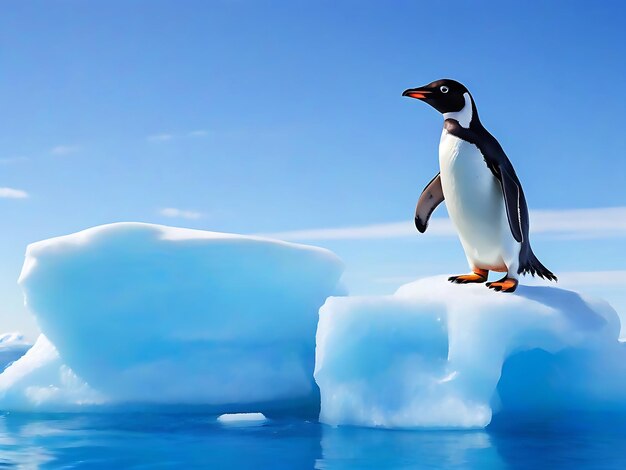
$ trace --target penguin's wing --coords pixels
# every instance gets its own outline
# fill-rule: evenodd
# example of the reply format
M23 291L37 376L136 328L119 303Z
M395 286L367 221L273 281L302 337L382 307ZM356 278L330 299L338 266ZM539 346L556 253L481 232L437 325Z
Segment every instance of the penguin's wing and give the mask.
M485 130L484 133L480 138L476 139L476 144L481 152L489 168L500 183L504 198L507 216L509 224L512 234L517 242L523 243L528 236L529 224L529 219L527 206L521 184L510 161L498 141Z
M416 227L420 233L424 233L428 225L429 220L432 213L436 208L444 199L440 176L439 172L429 183L424 189L417 203L415 213L415 223Z
M499 167L501 177L500 181L502 188L509 225L512 233L516 241L520 243L524 241L524 231L523 227L524 221L524 212L525 205L522 201L524 197L519 181L514 172L512 173L508 170L504 164ZM526 219L528 218L526 213Z

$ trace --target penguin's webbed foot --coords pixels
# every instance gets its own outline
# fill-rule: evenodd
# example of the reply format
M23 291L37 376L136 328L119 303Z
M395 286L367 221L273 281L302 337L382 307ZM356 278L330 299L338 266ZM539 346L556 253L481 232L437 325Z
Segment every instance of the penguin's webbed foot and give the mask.
M518 285L518 280L506 276L501 279L497 281L493 282L489 282L485 285L490 289L497 291L506 292L514 292Z
M487 281L488 275L488 271L484 270L477 270L472 273L464 275L460 275L454 276L449 277L448 280L453 283L463 284L472 283L483 283Z

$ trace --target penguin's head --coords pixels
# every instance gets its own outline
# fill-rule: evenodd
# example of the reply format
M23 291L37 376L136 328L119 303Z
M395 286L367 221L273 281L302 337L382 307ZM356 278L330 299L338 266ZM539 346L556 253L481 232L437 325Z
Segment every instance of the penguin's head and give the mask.
M449 79L441 79L424 86L405 90L401 95L421 100L432 106L442 114L461 111L465 106L465 93L469 93L466 87L457 81Z

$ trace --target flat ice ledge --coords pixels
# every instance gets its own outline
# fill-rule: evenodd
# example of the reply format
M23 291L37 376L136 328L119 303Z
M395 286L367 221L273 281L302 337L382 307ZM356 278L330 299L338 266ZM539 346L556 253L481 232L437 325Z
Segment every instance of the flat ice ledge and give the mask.
M574 292L556 288L520 286L515 294L496 293L480 285L452 285L442 277L422 279L403 286L394 295L374 297L330 297L320 311L317 340L315 377L321 392L321 421L333 425L352 425L393 428L480 428L488 425L494 412L520 410L529 413L566 408L580 410L626 406L626 352L618 340L620 325L616 312L604 301L588 299Z
M314 340L319 308L329 295L337 294L342 262L328 250L262 238L136 223L118 223L32 244L28 248L20 280L28 309L34 314L45 337L40 338L39 347L10 366L0 377L0 407L52 409L86 402L213 405L218 411L248 411L317 402L317 390L312 376L314 365ZM73 390L86 390L76 385L74 378L95 391L98 400L68 391L68 376ZM58 391L52 401L43 392L48 386Z

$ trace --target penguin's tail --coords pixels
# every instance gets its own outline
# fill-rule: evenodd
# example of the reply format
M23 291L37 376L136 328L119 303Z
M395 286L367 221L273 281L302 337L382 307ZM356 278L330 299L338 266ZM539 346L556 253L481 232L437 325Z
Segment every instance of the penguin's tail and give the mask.
M539 261L531 249L530 244L526 243L522 248L520 255L520 265L518 270L518 274L530 274L534 277L536 275L544 279L552 281L558 281L557 277Z

